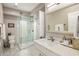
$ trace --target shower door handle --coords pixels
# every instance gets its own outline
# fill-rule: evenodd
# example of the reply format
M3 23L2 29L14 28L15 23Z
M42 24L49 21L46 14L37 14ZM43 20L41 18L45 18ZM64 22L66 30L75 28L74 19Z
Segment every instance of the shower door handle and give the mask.
M34 32L34 30L31 31Z

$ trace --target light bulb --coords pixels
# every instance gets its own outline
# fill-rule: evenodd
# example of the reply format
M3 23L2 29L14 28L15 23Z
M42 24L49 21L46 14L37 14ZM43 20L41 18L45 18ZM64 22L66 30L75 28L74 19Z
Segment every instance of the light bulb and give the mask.
M18 4L19 3L15 3L16 7Z

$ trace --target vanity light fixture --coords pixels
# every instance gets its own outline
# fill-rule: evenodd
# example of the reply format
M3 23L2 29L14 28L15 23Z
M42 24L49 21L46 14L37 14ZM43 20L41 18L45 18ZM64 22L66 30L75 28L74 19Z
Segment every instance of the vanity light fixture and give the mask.
M47 5L47 9L48 8L56 3L48 3Z
M18 4L19 3L15 3L16 7Z
M59 5L61 3L49 3L47 6L47 8L53 7Z

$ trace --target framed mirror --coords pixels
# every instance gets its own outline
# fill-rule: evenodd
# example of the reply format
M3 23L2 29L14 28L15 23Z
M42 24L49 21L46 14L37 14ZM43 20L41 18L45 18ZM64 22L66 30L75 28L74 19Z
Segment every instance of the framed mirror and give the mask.
M0 23L0 38L1 40L2 36L3 25L4 24Z

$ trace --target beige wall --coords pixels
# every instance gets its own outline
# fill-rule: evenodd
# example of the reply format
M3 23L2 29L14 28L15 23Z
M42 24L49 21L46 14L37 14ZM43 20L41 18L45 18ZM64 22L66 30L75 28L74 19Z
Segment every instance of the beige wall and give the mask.
M8 15L4 15L4 21L6 28L6 34L11 33L11 34L16 36L16 27L17 17ZM8 23L14 23L14 28L8 28Z
M3 7L1 3L0 4L0 23L3 23Z
M58 24L66 24L65 27L66 32L68 29L68 16L67 18L68 13L75 12L75 11L79 11L79 4L78 4L68 7L65 8L52 13L48 14L47 13L46 19L47 17L46 22L46 30L47 32L51 32L55 30L55 25ZM48 30L48 25L50 25L50 30Z

